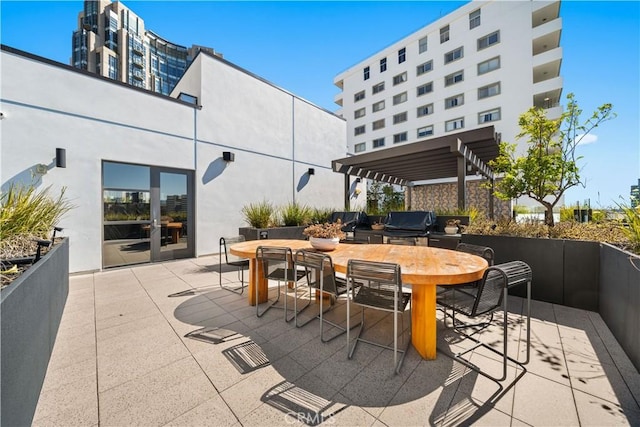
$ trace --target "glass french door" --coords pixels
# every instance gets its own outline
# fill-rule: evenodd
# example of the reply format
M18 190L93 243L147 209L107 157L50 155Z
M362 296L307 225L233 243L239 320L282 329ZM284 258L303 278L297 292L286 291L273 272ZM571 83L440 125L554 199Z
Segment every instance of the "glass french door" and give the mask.
M193 172L187 171L149 166L110 162L104 161L103 166L103 268L191 257L194 255L193 198Z

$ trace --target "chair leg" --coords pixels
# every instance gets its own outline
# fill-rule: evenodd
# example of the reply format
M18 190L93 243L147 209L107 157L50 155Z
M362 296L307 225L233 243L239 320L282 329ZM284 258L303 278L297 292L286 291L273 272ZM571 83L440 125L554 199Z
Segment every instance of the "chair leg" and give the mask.
M326 343L331 341L346 333L347 333L347 328L352 329L361 325L361 321L354 325L347 325L347 327L343 327L335 323L328 320L324 319L324 314L332 310L332 306L325 310L324 311L322 307L323 301L321 298L319 320L320 318L320 332L321 342ZM325 322L335 328L340 330L340 332L329 338L325 339L324 334L324 326Z
M238 272L238 276L240 279L241 284L240 287L232 287L223 285L222 276L222 253L220 249L219 256L219 284L220 288L242 295L244 291L244 268L239 266Z
M291 320L295 320L295 327L301 327L305 325L315 318L311 318L302 324L298 324L298 315L308 308L311 304L311 287L309 287L309 300L306 305L299 310L297 308L297 299L298 301L297 294L298 284L299 283L295 282L294 287L294 312L291 318L287 319L286 310L285 311L285 321L290 322ZM288 284L285 288L286 295L288 295Z
M278 286L277 295L276 299L271 302L270 303L267 299L267 306L261 313L260 310L260 304L258 303L259 291L258 286L256 286L256 311L257 317L262 317L269 309L274 307L279 301L280 297L280 281L278 281ZM285 318L286 316L286 298L285 300ZM281 307L276 307L279 308L283 308ZM267 289L267 293L268 295L268 291Z
M522 361L508 356L508 312L507 308L508 292L508 288L504 288L503 301L503 349L502 353L489 345L470 335L460 332L464 336L474 341L476 345L472 347L454 355L453 358L464 364L473 370L490 379L499 382L505 380L507 376L507 369L509 361L521 367L523 371L516 380L522 377L523 374L528 371L524 365L529 364L530 356L530 283L528 281L527 286L527 353L526 360ZM503 372L500 378L491 375L483 371L468 360L461 356L479 347L483 347L502 357Z

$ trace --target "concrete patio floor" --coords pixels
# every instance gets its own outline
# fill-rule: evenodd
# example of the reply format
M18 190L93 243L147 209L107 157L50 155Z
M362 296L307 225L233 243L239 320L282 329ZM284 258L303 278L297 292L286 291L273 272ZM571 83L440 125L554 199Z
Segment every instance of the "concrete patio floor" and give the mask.
M524 375L511 386L521 369L511 366L502 387L444 354L471 345L439 321L437 360L425 361L410 347L399 376L393 374L392 351L360 343L352 361L347 359L346 335L327 343L320 343L318 320L300 328L284 322L282 310L271 310L259 319L245 297L218 288L218 256L213 256L71 276L69 295L33 422L34 426L237 426L308 425L373 426L472 425L515 426L640 425L640 376L597 313L534 301L532 307L532 358ZM524 357L524 323L519 315L524 301L513 296L510 300L509 332L510 355ZM218 343L185 337L190 331L217 327L235 334ZM497 375L502 367L494 354L484 350L472 353L472 362ZM501 330L497 324L482 332L482 339L501 346ZM367 326L390 331L390 316L373 316ZM344 305L339 302L330 315L344 322ZM223 274L226 282L238 281L235 270ZM194 288L193 294L168 298L169 294ZM393 337L370 329L376 340Z

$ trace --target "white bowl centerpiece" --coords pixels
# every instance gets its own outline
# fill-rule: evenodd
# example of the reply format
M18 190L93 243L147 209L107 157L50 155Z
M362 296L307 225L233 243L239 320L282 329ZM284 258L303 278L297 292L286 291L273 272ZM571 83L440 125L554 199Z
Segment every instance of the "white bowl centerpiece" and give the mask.
M312 247L318 250L325 251L333 250L346 235L342 230L342 223L338 220L337 222L333 223L312 224L304 229L303 234L309 237L309 241Z

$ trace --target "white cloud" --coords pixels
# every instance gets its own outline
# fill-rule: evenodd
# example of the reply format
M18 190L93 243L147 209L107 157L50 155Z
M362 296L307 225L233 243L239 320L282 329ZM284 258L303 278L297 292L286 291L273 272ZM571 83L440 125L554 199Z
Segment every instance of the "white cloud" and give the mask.
M596 143L598 139L597 135L592 134L589 134L585 135L577 135L575 140L579 141L579 145L584 145Z

